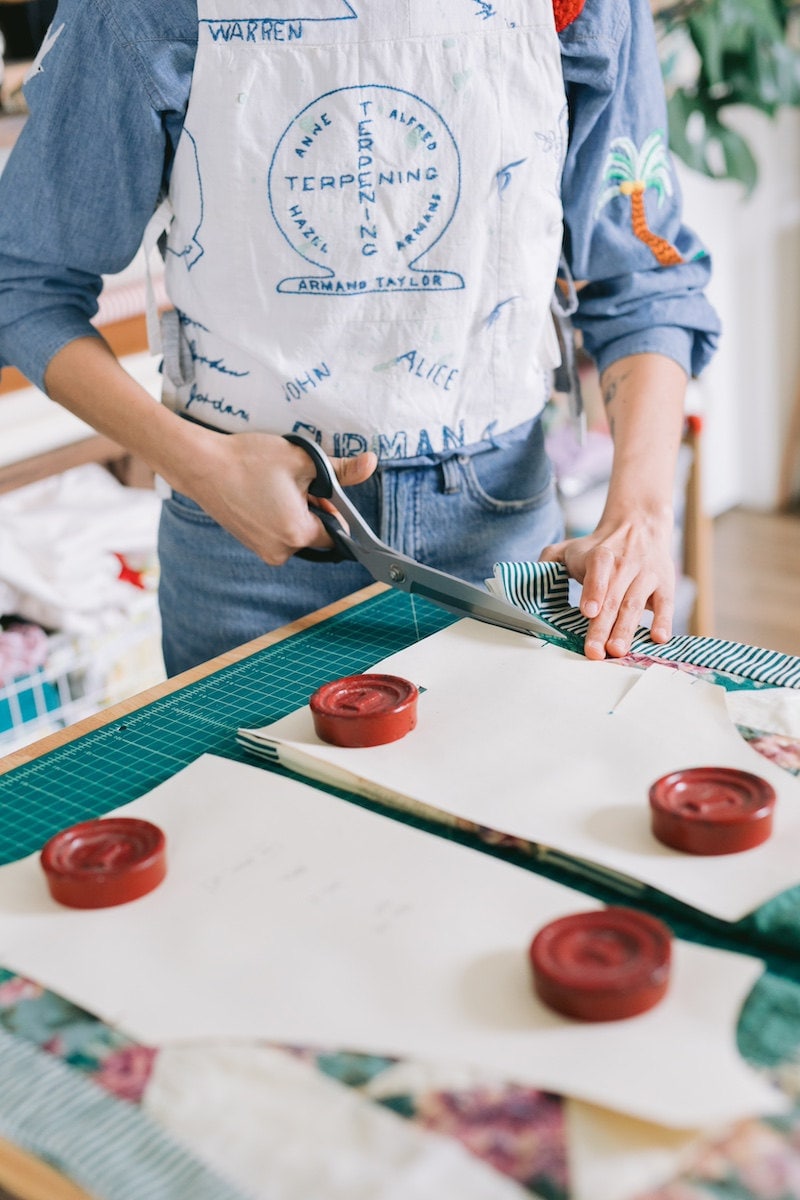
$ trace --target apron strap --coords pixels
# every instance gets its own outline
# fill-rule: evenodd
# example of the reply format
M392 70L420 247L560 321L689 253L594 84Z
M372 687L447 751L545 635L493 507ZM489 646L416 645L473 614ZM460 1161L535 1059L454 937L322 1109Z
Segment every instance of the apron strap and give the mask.
M146 226L142 243L145 262L146 315L146 325L149 348L152 355L160 355L163 351L163 347L159 316L151 268L151 254L169 227L173 215L170 200L166 196L158 206Z
M570 418L576 423L580 444L584 441L586 430L586 420L576 354L575 331L571 318L579 305L573 278L565 259L562 255L550 306L561 355L561 362L554 375L554 389L568 396Z

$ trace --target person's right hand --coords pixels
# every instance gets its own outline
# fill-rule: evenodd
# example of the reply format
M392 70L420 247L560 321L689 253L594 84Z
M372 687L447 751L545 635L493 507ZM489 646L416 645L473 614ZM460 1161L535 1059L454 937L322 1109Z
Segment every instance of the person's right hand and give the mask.
M280 565L299 550L309 546L326 549L332 544L320 521L309 510L309 488L317 474L310 454L277 435L249 431L227 435L191 421L187 421L154 400L118 362L107 343L94 334L73 340L54 355L45 374L46 389L51 398L140 459L179 492L191 497L218 523L270 565ZM346 487L365 481L377 467L377 455L368 452L352 458L332 460L340 483ZM330 502L314 500L315 505L332 509Z
M260 433L225 435L208 431L204 459L206 469L187 484L186 491L206 512L269 565L281 565L299 550L307 547L328 548L332 543L320 522L309 509L309 488L316 476L315 464L304 450L275 435ZM340 483L345 487L364 482L376 468L377 458L371 451L355 457L331 460ZM312 503L335 511L329 503L312 498ZM209 458L214 468L208 469Z

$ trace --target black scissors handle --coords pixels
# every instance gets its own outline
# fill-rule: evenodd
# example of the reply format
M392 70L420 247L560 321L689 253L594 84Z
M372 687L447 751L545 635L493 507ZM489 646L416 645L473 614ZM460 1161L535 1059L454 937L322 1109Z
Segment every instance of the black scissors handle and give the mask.
M337 562L355 559L355 555L341 536L345 531L341 522L332 512L309 504L310 511L321 522L334 544L331 548L322 548L308 547L296 552L295 557L316 562ZM316 473L308 489L309 494L317 498L330 500L334 495L329 462L315 442L306 436L291 433L284 435L284 439L304 450L311 459Z
M284 435L284 440L303 449L311 459L316 473L308 489L311 495L318 498L331 499L333 495L333 487L328 460L315 441L309 437L302 434L290 433Z

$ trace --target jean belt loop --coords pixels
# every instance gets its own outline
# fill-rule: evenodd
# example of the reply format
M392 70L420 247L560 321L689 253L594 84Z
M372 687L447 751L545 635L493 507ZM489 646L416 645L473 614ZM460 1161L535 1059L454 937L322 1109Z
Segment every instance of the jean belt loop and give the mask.
M462 479L458 460L456 456L452 456L443 460L440 464L442 474L443 488L444 494L456 494L460 492L462 487Z

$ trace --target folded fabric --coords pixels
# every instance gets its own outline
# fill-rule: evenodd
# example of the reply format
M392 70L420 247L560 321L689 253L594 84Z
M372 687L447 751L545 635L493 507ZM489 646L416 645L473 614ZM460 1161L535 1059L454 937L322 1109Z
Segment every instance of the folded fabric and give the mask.
M155 562L160 501L153 491L124 487L103 468L90 464L15 491L0 499L0 615L13 613L50 628L74 633L95 632L106 616L127 612L137 596L137 586L130 578L130 568L142 561Z
M630 654L619 662L630 663L640 657L671 663L684 663L711 670L719 675L717 682L729 688L743 685L741 681L777 687L800 688L800 658L775 651L710 637L678 636L663 644L653 642L647 629L640 628L633 640ZM493 579L486 581L490 591L527 611L539 616L569 636L571 648L581 652L588 621L569 601L569 578L562 564L534 562L502 562L495 564Z
M0 1092L0 1134L48 1163L101 1200L168 1200L191 1196L193 1200L246 1200L236 1186L170 1137L138 1107L115 1098L57 1058L0 1029L0 1067L4 1084Z

